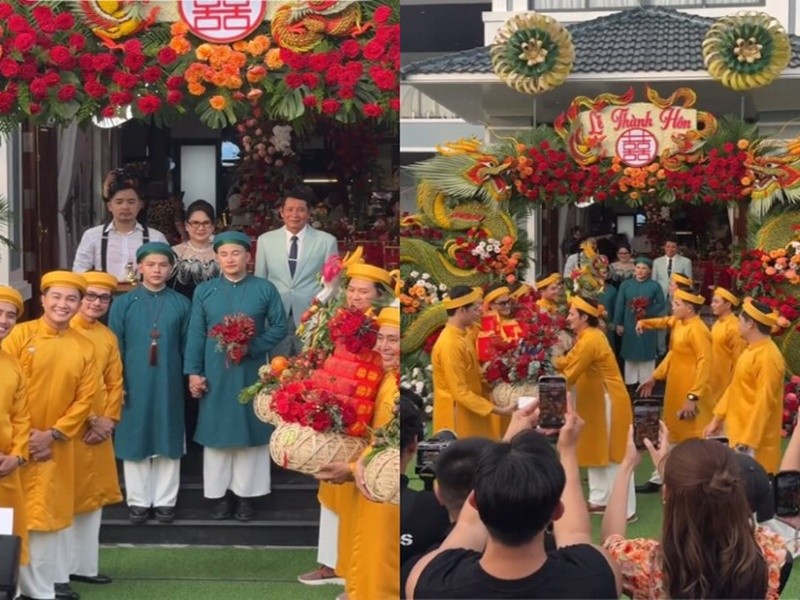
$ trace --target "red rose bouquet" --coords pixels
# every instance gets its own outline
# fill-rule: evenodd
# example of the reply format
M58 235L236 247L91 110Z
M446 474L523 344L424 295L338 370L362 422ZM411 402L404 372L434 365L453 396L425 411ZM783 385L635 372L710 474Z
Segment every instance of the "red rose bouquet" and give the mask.
M335 433L358 437L362 436L368 431L367 426L371 422L373 405L372 400L352 400L320 388L309 381L294 381L280 387L272 394L271 407L285 423L295 423L311 428L320 433Z
M782 436L786 437L791 435L797 421L798 408L800 407L800 376L793 375L785 385L782 418Z
M379 327L375 319L366 315L358 309L348 309L342 308L327 322L332 342L336 345L343 345L348 352L357 355L373 348L376 342Z
M647 308L649 307L650 302L648 298L644 297L636 297L631 300L629 304L630 308L634 313L636 319L639 320L645 318Z
M247 353L249 343L255 335L256 329L254 319L242 313L231 315L226 315L221 322L210 329L208 336L217 342L216 351L226 353L226 367L231 363L238 365Z

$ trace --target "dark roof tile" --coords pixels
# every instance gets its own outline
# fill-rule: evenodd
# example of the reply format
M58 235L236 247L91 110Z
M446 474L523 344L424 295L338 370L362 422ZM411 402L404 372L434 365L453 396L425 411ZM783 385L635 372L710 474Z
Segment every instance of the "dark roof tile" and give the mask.
M702 54L702 41L715 19L681 12L675 9L662 7L639 7L615 13L589 21L568 25L576 51L576 57L573 73L625 72L701 71L705 70ZM465 51L408 64L401 68L401 75L473 73L493 73L488 47L480 47ZM791 35L793 51L789 67L800 67L800 37Z

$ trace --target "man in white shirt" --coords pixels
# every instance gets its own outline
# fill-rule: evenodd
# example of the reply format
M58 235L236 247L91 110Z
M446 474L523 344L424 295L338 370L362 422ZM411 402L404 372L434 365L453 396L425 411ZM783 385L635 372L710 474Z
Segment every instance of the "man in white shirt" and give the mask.
M301 318L321 289L318 277L327 259L339 253L336 238L329 234L315 229L308 225L311 207L316 203L316 196L309 186L299 186L287 192L280 208L280 214L285 226L263 234L258 238L254 274L267 279L276 286L286 311L289 335L270 352L274 356L292 356L301 350L300 340L294 333Z
M673 274L679 273L692 280L692 264L690 259L678 254L678 244L675 238L668 237L665 242L664 247L664 255L657 258L653 261L652 279L660 284L665 297L667 301L667 306L671 306L670 280ZM667 333L664 329L658 332L657 352L660 357L666 354L666 345Z
M97 271L105 271L116 277L118 281L129 284L135 280L137 262L135 258L137 249L145 243L158 241L167 243L166 237L160 231L144 226L137 221L137 217L144 204L138 193L136 182L121 169L116 169L108 174L103 185L103 194L108 209L112 216L111 222L88 229L83 235L76 252L72 270L76 272Z

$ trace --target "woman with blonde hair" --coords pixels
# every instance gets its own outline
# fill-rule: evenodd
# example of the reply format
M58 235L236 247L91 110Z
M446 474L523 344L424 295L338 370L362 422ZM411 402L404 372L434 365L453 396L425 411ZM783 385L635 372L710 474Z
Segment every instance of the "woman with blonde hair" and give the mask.
M689 439L667 451L668 431L662 422L659 450L647 439L645 443L663 478L662 492L664 507L661 541L646 538L626 539L625 507L628 485L641 456L634 446L631 432L626 453L603 518L601 533L604 547L621 566L624 593L633 598L778 598L781 586L781 570L787 556L782 539L775 533L754 525L742 473L735 453L725 445L713 440Z

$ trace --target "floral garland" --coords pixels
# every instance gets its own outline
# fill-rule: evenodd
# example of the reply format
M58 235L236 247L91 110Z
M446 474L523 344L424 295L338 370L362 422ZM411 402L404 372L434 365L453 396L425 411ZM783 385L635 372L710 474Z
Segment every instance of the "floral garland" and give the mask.
M400 64L398 0L359 3L349 10L361 24L356 28L344 30L321 28L306 22L309 18L323 24L336 22L336 16L315 14L314 2L307 2L309 15L293 25L315 29L313 44L301 48L293 44L291 36L275 37L274 24L264 22L249 38L229 44L210 44L190 33L186 24L143 21L112 36L95 34L87 14L75 3L0 2L0 48L0 130L7 131L29 118L38 123L67 124L76 119L80 124L96 116L109 117L124 113L129 105L135 118L153 117L157 123L172 123L189 108L194 108L206 125L216 129L235 123L258 106L270 118L292 122L324 115L349 124L366 118L396 123L399 107L397 72Z
M417 271L411 271L403 282L399 297L402 313L411 314L417 313L423 310L427 307L438 303L442 301L447 291L447 286L441 283L437 285L432 282L430 273L421 273Z
M462 269L474 269L481 273L494 273L506 277L509 284L517 280L515 274L522 257L522 253L512 251L515 241L511 236L507 236L500 240L492 239L484 228L474 227L467 230L466 235L460 235L445 242L444 249L453 259L456 266Z

